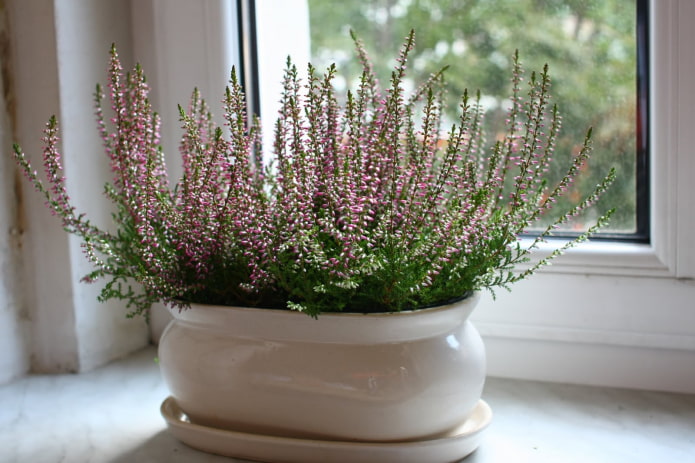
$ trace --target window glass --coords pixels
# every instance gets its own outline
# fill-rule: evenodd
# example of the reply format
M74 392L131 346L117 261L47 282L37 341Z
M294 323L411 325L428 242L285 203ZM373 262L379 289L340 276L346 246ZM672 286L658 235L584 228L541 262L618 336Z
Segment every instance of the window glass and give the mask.
M342 93L356 86L361 70L349 31L354 30L366 46L383 86L388 85L388 79L399 49L410 29L416 29L416 46L410 57L409 80L414 86L445 65L450 66L446 73L448 117L456 120L460 95L467 89L474 94L479 89L486 112L487 138L490 143L502 133L511 86L512 55L518 49L528 79L532 70L540 71L547 62L553 83L552 92L563 118L563 128L556 149L556 178L563 174L569 159L581 146L588 128L593 126L594 154L583 175L566 197L573 201L592 190L612 166L618 170L617 181L591 213L568 225L567 231L578 231L592 224L594 219L612 206L617 209L608 232L628 237L638 231L637 206L637 64L636 15L639 0L291 0L307 10L311 62L321 71L333 63L337 64L339 77L335 82ZM298 37L306 31L291 30L292 21L283 21L285 32L263 27L264 18L271 15L258 12L257 17L261 41ZM258 55L262 65L264 51L261 45ZM649 201L642 193L642 208ZM261 9L267 2L259 0Z

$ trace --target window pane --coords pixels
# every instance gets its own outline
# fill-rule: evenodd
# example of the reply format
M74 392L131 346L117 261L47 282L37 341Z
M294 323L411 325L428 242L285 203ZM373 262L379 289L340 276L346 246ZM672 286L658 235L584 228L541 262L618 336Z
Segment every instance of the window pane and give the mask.
M557 145L556 160L565 161L580 147L588 126L594 126L594 156L581 179L566 198L574 200L595 186L612 165L618 169L618 180L602 200L595 212L571 225L569 230L582 228L604 210L617 207L609 232L636 233L636 0L308 0L310 24L311 60L320 70L335 62L347 88L354 86L360 70L348 31L352 28L365 43L382 81L387 83L393 61L404 38L412 27L416 32L416 48L410 58L410 79L417 83L444 65L448 65L447 78L450 118L455 119L459 101L454 97L462 94L465 88L481 91L487 112L488 140L495 139L505 117L505 103L510 91L511 55L518 49L527 74L549 64L554 96L564 119L562 136ZM558 162L556 175L560 175L566 163Z

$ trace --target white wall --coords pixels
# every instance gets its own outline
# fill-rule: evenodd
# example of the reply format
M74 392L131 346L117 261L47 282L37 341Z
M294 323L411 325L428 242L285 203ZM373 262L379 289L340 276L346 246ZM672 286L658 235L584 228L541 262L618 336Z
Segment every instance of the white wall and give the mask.
M110 44L116 42L127 66L131 64L130 0L95 2L87 0L12 0L7 2L11 29L16 108L15 137L38 169L41 165L41 132L49 116L55 114L61 125L62 148L68 189L78 209L88 213L97 224L107 223L109 210L102 196L104 180L108 177L106 160L95 127L92 95L97 81L105 82ZM80 284L79 279L90 270L81 252L79 241L63 232L58 220L44 208L40 197L23 181L22 188L26 218L23 237L23 275L26 311L31 319L30 328L23 336L25 345L30 345L31 370L39 372L59 373L87 370L140 348L148 343L147 329L143 320L127 320L121 303L99 304L96 300L99 286Z
M125 69L131 68L136 60L142 63L154 91L150 95L156 110L162 114L165 151L176 172L180 132L176 104L186 105L194 87L198 85L218 116L231 66L238 63L236 26L233 0L113 0L96 2L92 0L7 0L11 52L15 59L8 65L15 84L13 95L17 110L10 125L0 103L0 141L4 150L13 141L19 142L36 168L41 170L42 130L51 114L58 117L67 189L79 212L85 212L96 225L109 226L111 206L103 196L103 184L111 177L94 121L93 94L96 82L106 83L110 44L116 44ZM0 382L30 371L45 373L78 372L88 370L147 345L151 338L143 318L127 319L123 302L114 301L102 305L96 300L100 287L78 282L91 268L81 252L79 239L65 234L58 220L47 211L42 200L24 180L18 183L23 202L15 197L12 180L17 173L10 156L3 156L0 191L0 220L3 225L0 249ZM13 225L20 211L26 218L19 228ZM21 254L17 251L20 238L23 245ZM16 228L23 232L16 236L11 234Z
M27 340L28 324L28 316L22 303L19 274L21 262L19 256L21 243L20 228L20 208L18 195L15 189L17 180L10 152L12 141L12 131L9 104L12 100L11 81L4 72L0 72L0 89L6 90L0 93L0 276L0 384L25 373L29 367L29 348ZM9 69L10 58L8 54L9 36L4 6L0 1L0 68L4 71Z
M593 275L561 274L546 272L534 276L531 280L517 283L510 293L499 291L496 302L488 295L483 297L472 317L485 342L488 353L488 371L491 376L680 392L695 393L695 313L693 302L695 295L695 281L661 278L650 279L634 276L613 276L609 278Z

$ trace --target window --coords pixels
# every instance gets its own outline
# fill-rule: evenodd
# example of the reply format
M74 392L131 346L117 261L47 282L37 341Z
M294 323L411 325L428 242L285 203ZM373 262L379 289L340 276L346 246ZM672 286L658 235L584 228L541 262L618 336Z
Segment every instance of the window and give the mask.
M647 179L646 146L639 137L636 121L646 115L646 105L637 105L637 82L645 82L646 73L638 74L638 58L645 61L646 37L637 35L637 23L647 19L645 0L576 1L562 0L481 0L466 2L451 0L366 0L349 2L316 0L306 0L300 11L308 12L310 59L321 71L334 62L339 68L339 93L356 88L360 67L349 32L353 29L365 42L381 81L387 83L393 63L403 39L412 27L416 32L416 47L410 57L409 83L417 84L446 64L447 119L457 120L459 96L467 89L471 92L481 91L486 114L488 139L494 139L506 116L510 84L511 55L518 49L527 72L540 71L547 62L553 79L553 93L565 122L557 144L555 169L551 174L551 183L561 175L569 158L579 147L589 126L594 126L594 155L585 172L557 209L567 209L569 202L591 191L612 165L618 169L617 181L604 197L593 214L568 225L567 231L584 229L611 206L617 209L610 226L602 236L648 242L648 180L636 184L636 178ZM273 34L280 28L294 40L306 24L292 20L273 26ZM273 92L261 71L261 93ZM258 15L261 32L269 15ZM268 123L275 113L262 113ZM302 69L304 62L295 60Z
M559 268L570 262L571 271L617 268L619 274L625 267L661 267L662 263L649 258L636 264L633 256L650 254L648 242L663 231L662 224L650 225L650 219L661 212L651 210L656 203L650 195L654 176L648 172L651 161L649 152L651 131L648 127L649 95L650 44L650 0L571 1L567 0L479 0L465 3L447 0L365 0L358 2L326 2L318 0L290 0L278 6L276 2L247 0L240 3L254 5L258 49L257 78L253 83L260 95L259 111L267 118L276 114L284 60L289 54L298 63L313 62L326 64L335 61L354 73L355 65L348 30L363 28L366 42L391 44L370 48L370 52L383 69L389 69L386 60L393 57L400 41L399 36L413 24L426 24L425 30L431 29L431 18L453 17L444 36L448 40L425 37L420 52L413 60L415 70L425 74L443 64L464 60L456 55L472 54L471 60L486 63L471 67L471 80L482 88L497 87L496 93L484 97L492 107L491 115L500 114L509 74L507 55L489 47L494 42L502 43L509 50L520 45L517 33L529 44L527 70L538 69L546 61L558 72L554 90L566 92L555 97L566 118L564 155L568 156L588 126L595 125L595 154L590 165L595 175L583 178L584 189L590 189L610 165L619 165L620 179L602 200L603 208L616 206L619 211L610 229L600 235L610 241L596 240L582 251L575 251L558 263ZM616 248L612 243L615 239L648 245ZM473 14L473 26L458 18L466 14ZM461 79L451 93L460 93L466 81ZM510 10L502 14L493 8L493 2ZM663 252L662 244L656 243L651 251ZM443 5L452 10L436 9L432 5ZM540 16L539 8L549 11ZM492 25L480 26L487 19ZM466 43L480 41L472 47ZM534 28L526 27L532 21Z

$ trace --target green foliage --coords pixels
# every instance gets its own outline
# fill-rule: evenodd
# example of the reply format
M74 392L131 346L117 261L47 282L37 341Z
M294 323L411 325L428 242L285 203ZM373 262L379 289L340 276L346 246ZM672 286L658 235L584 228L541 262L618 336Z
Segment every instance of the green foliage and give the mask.
M450 67L446 74L446 90L449 96L445 118L456 120L459 105L453 96L460 95L467 89L481 89L486 112L486 132L491 139L498 139L506 117L505 101L509 92L508 70L514 50L521 49L526 69L541 69L546 62L552 71L554 97L562 104L563 130L557 142L556 157L558 162L552 165L548 180L556 183L564 173L562 168L581 147L579 143L587 126L596 127L593 139L594 158L570 193L560 200L558 211L571 207L572 203L590 192L610 168L615 167L620 175L603 200L582 219L564 227L579 233L614 205L619 206L605 231L631 232L635 230L636 190L636 109L636 49L635 0L361 0L357 1L309 0L312 59L318 67L336 62L348 81L358 78L362 67L349 51L353 47L346 30L352 29L367 43L380 80L386 81L400 42L412 28L418 32L418 46L411 56L410 78L415 82L421 82L445 63Z
M191 303L287 308L314 316L327 311L384 312L416 309L457 299L482 289L508 288L605 226L614 210L606 211L588 230L524 272L514 270L556 229L591 209L616 178L613 169L586 194L575 200L568 193L587 165L592 149L592 128L583 134L571 158L559 163L554 158L561 126L559 112L551 97L548 67L524 80L518 53L512 54L510 103L505 128L496 133L491 147L486 142L480 92L473 98L464 90L454 122L446 118L445 68L431 73L409 94L408 67L415 40L414 30L409 32L398 54L386 89L379 84L362 42L352 35L363 71L354 90L348 91L341 105L335 86L336 66L329 66L322 76L311 64L305 81L289 59L285 73L280 114L275 125L274 166L262 166L256 161L261 139L259 121L247 118L244 94L233 72L224 103L229 136L214 124L206 103L195 89L188 109L178 108L184 133L180 145L184 175L171 189L159 140L159 119L149 103L145 77L140 67L124 75L115 48L111 54L109 97L114 110L113 131L107 130L99 86L96 93L97 123L113 173L113 181L105 186L105 195L114 202L113 233L95 227L82 215L77 215L67 195L57 142L58 122L52 117L45 130L44 166L49 186L45 186L17 145L14 154L24 172L68 231L82 237L87 258L97 267L85 280L106 279L100 299L122 299L134 314L143 313L155 300L185 308ZM524 248L518 238L527 228L548 222L533 242ZM570 196L569 206L547 218L565 196ZM547 172L558 163L562 172L557 180L548 179Z

